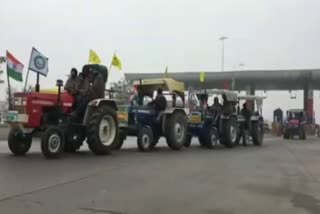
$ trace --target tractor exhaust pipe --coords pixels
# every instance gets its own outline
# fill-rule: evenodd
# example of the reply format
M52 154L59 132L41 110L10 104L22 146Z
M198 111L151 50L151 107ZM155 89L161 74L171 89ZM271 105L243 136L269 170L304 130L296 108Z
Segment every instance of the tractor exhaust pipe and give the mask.
M56 81L56 85L58 88L58 101L57 99L59 105L61 102L61 88L63 85L63 81L59 79Z

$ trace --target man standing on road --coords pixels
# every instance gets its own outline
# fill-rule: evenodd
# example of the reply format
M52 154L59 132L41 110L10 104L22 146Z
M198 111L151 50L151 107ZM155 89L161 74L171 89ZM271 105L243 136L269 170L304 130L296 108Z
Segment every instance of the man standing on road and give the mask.
M243 132L242 135L243 145L246 146L247 141L249 133L250 124L251 112L247 107L247 103L245 103L244 102L243 107L240 112L241 115L245 118L245 122L244 123L241 131Z

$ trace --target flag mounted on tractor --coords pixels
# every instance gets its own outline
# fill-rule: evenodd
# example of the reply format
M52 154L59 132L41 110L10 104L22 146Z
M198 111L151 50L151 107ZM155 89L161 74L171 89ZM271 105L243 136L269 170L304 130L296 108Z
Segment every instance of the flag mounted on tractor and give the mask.
M6 55L7 69L7 73L8 77L12 77L11 78L21 82L23 81L23 76L22 72L23 72L24 65L19 61L8 51L7 50Z
M30 60L29 63L29 70L31 70L44 76L47 76L48 70L48 58L41 53L36 49L33 47L31 54Z

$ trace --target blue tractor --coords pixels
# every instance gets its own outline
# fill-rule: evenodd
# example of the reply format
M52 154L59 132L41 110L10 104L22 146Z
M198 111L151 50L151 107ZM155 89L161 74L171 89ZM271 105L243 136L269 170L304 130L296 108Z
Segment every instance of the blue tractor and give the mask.
M234 92L226 90L214 89L205 89L192 92L190 92L194 94L189 94L189 101L192 97L197 101L192 103L198 103L194 108L190 110L188 124L188 131L187 140L185 144L186 147L190 146L191 142L193 136L198 137L199 142L201 146L208 148L212 148L216 146L219 142L225 146L225 147L230 148L234 146L236 141L237 131L238 133L237 119L235 110L235 106L237 101L237 94ZM223 105L218 103L208 107L208 104L215 96L217 100L219 96L223 101Z
M140 151L145 152L152 150L158 142L160 137L164 137L169 147L174 150L180 150L184 145L187 135L187 116L185 108L184 83L168 78L164 78L160 79L146 79L133 82L136 93L129 106L123 106L119 108L118 115L120 131L119 143L115 146L118 150L122 145L127 136L136 136L138 148ZM151 105L155 92L159 89L163 89L163 95L166 99L166 105L164 110L160 111L156 111L153 105Z

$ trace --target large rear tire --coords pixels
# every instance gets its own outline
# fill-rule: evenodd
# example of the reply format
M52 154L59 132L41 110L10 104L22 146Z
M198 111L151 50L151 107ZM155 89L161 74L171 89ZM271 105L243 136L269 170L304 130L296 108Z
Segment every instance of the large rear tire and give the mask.
M263 142L264 134L263 126L263 122L262 120L258 120L258 121L252 123L252 127L250 128L252 128L251 132L253 144L257 146L261 146Z
M231 117L230 119L222 119L221 122L220 127L221 125L221 140L223 145L228 148L232 148L236 144L236 140L238 133L237 121L236 118Z
M32 138L31 134L23 134L22 130L18 128L15 128L11 129L8 135L8 146L10 150L14 155L19 156L25 155L29 150L31 146L32 142Z
M99 155L103 155L108 154L112 151L112 146L115 145L118 138L118 122L117 117L116 110L111 107L107 106L101 106L92 110L88 120L87 127L87 141L89 148L94 154Z
M42 132L41 141L41 150L43 155L48 159L55 159L60 157L63 151L65 140L63 132L60 128L53 126L47 128L43 134Z
M144 126L146 127L142 127L139 131L137 141L138 149L143 152L146 152L151 151L154 146L154 140L153 133L151 128Z
M166 128L167 126L166 132L167 130L166 140L169 147L173 150L179 150L183 147L187 137L187 116L183 113L179 111L177 111L172 114L169 119Z

